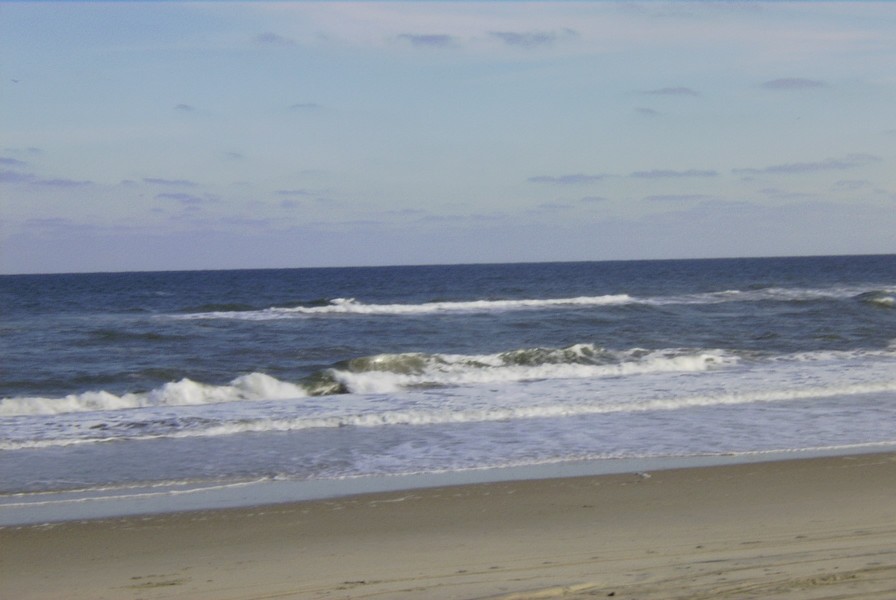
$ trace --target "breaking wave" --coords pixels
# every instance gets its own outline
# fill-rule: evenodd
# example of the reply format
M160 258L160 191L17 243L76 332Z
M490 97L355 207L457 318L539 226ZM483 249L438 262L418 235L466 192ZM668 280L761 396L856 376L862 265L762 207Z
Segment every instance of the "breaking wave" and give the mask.
M244 400L279 399L307 396L303 387L283 381L262 373L252 373L238 377L226 385L218 386L199 383L186 378L176 382L170 382L149 392L118 395L105 391L90 391L78 394L71 394L60 398L30 397L7 398L0 400L0 416L35 415L47 415L77 412L116 410L162 406L181 406L211 404Z
M182 406L258 400L270 400L351 393L361 394L388 393L415 387L442 387L535 380L610 377L674 371L700 371L737 362L737 356L718 350L697 350L685 349L612 351L589 344L579 344L564 348L543 348L521 349L489 355L463 355L414 353L382 354L352 359L315 373L296 383L285 382L263 373L252 373L238 377L225 385L210 385L186 379L169 383L148 392L118 395L105 391L91 391L58 398L20 397L0 399L0 416L47 414L140 408L156 406Z

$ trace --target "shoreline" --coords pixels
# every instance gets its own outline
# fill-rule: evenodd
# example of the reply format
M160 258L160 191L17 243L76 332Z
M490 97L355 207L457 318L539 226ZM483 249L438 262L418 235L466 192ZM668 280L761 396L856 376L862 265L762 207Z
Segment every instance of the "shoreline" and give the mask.
M168 482L113 486L97 489L0 494L0 527L37 525L99 519L153 515L210 510L248 508L355 496L375 493L412 491L438 487L637 473L689 468L710 467L892 452L896 453L894 443L872 443L853 446L713 455L641 457L590 459L434 473L365 476L337 479L286 480L268 479L215 482Z
M664 469L653 472L574 476L417 488L296 502L0 528L0 597L21 598L142 598L245 599L265 597L302 598L543 598L636 597L643 600L677 598L893 598L896 588L896 451Z

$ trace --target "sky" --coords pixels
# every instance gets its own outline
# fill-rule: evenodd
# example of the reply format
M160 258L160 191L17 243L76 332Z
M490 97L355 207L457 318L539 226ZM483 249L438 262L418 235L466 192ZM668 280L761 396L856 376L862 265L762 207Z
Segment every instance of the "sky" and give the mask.
M255 2L0 2L0 273L71 272L896 253L896 2L737 2Z

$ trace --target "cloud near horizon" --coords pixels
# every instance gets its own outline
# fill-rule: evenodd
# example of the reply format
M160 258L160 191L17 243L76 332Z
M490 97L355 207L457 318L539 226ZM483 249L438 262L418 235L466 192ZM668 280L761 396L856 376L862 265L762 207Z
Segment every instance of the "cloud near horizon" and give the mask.
M739 174L794 174L843 170L865 166L880 162L882 158L874 155L859 153L854 153L841 158L829 158L821 161L797 163L778 164L760 168L748 168L732 169L732 173Z
M256 35L253 39L254 42L260 45L279 46L291 46L295 45L295 41L291 39L272 32L264 32Z
M656 95L679 96L689 96L696 97L700 95L698 92L688 87L666 87L657 89L644 91L642 93L646 95Z
M652 195L644 197L643 200L649 202L679 202L702 201L706 201L712 199L712 197L704 194L661 194L659 195Z
M161 193L154 196L156 199L167 200L174 200L185 205L194 205L206 202L205 198L196 195L184 193Z
M802 78L779 78L762 83L761 87L768 90L777 91L803 90L823 88L828 87L824 81Z
M535 48L541 46L551 45L558 41L579 36L577 32L569 28L565 28L559 31L526 31L522 32L506 31L493 31L489 32L490 36L498 39L507 45L529 49Z
M638 171L632 172L629 176L633 178L644 179L678 178L687 177L716 177L719 173L714 170L701 170L693 169L681 171L656 169L648 171Z
M457 39L453 36L445 34L415 34L405 33L397 36L398 39L410 42L410 44L416 47L443 48L448 48L457 45Z
M150 177L148 178L144 178L141 180L145 183L167 186L172 186L195 187L200 185L196 182L184 179L170 179Z
M562 185L571 185L586 184L596 182L605 179L608 175L601 174L597 175L577 174L569 174L558 176L537 176L531 177L527 180L532 183L540 183Z
M32 173L24 173L16 171L5 170L0 172L0 183L15 184L25 184L35 186L40 186L64 188L75 188L92 186L95 182L88 180L76 180L65 178L53 178L49 179L41 178Z

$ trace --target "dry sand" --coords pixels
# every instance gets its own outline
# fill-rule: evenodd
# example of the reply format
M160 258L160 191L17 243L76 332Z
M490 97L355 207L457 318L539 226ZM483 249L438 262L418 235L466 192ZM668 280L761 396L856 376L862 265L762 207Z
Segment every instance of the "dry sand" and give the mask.
M639 599L760 598L893 600L896 596L896 453L661 471L646 475L617 475L446 487L234 510L211 511L0 529L0 599L108 599L415 598L598 598Z

